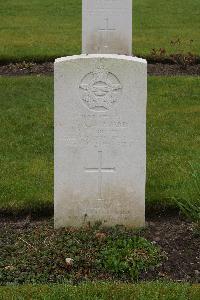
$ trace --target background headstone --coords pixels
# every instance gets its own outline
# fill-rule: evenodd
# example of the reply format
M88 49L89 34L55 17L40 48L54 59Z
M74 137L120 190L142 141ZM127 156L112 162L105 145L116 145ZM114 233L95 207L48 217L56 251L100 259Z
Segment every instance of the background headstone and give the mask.
M132 55L132 0L83 0L82 3L83 8L82 23L82 54L100 54L104 53L111 54L117 54Z
M121 55L81 55L57 59L55 63L55 227L66 226L81 226L88 222L102 221L104 225L114 225L119 224L131 226L143 226L145 218L145 186L146 164L146 110L147 88L147 68L145 60Z

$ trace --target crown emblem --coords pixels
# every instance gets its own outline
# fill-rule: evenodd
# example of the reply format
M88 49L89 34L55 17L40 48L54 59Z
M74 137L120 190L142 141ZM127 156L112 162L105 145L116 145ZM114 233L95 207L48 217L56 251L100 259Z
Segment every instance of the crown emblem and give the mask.
M109 110L119 99L121 94L122 86L118 78L113 74L105 69L103 65L99 65L94 71L85 75L82 80L79 87L80 88L81 96L82 100L87 107L92 110L101 112Z

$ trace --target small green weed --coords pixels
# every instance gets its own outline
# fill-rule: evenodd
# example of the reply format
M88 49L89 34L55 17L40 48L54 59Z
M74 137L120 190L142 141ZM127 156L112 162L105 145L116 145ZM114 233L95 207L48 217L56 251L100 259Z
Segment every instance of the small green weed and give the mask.
M100 262L102 263L103 267L112 272L121 276L124 274L130 276L132 279L137 280L141 272L146 270L152 267L158 266L161 260L161 254L160 249L144 238L136 236L128 239L122 238L115 240L109 238L107 243L105 247L102 251L100 255Z
M189 166L188 175L189 177L187 181L187 187L183 196L182 194L179 199L175 199L175 201L179 207L182 214L186 216L189 219L198 222L200 222L200 165L199 163L193 164L189 162Z

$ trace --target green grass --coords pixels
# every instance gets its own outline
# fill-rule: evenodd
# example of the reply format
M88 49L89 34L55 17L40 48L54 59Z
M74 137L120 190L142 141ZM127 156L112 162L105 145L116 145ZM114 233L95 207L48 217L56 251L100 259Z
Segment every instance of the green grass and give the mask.
M15 213L40 211L46 213L53 205L53 79L49 77L44 77L30 76L32 77L0 78L0 102L1 106L0 115L0 138L0 209ZM190 202L199 207L199 194L194 184L190 167L191 163L197 170L197 176L200 176L198 168L200 153L200 142L199 138L200 126L199 118L200 114L199 92L199 77L150 77L148 84L148 109L147 178L146 201L148 207L157 205L166 206L177 206L176 199L189 199Z
M93 283L76 286L66 285L43 285L36 286L26 285L22 286L2 287L0 289L1 294L0 299L24 300L35 299L39 300L42 299L48 300L50 299L54 300L59 299L74 300L109 300L113 299L118 300L198 300L200 296L200 288L198 285L182 284L155 282L157 283L148 283L135 285L129 284L119 284L115 283L111 284L101 283Z
M0 16L0 61L43 60L63 56L81 53L81 0L41 0L34 0L30 1L24 0L8 0L1 1ZM199 13L200 5L199 0L168 0L167 2L163 0L133 0L133 45L134 53L140 56L146 56L150 54L153 48L165 48L168 53L176 53L182 51L185 53L189 51L198 55L200 54L199 23ZM170 44L171 40L175 40L180 38L181 44L178 49ZM192 44L189 40L193 40Z
M146 191L147 204L151 204L160 203L166 206L175 203L177 199L184 201L186 199L200 207L199 198L199 193L194 182L190 165L193 165L196 173L196 177L200 178L199 166L200 160L200 138L199 140L200 124L199 120L200 114L200 104L199 100L200 88L199 86L200 82L199 78L185 77L178 77L172 78L168 77L152 78L149 79L149 89L147 131L147 153L148 157L147 164L147 193Z
M175 200L182 213L183 214L188 217L188 219L194 220L198 220L200 223L200 164L196 163L198 164L189 164L190 168L189 172L190 180L184 195L181 196L183 197L175 198ZM191 201L192 196L193 198L194 192L196 195L196 201Z
M24 209L31 210L35 208L40 209L45 213L45 207L51 206L53 199L53 83L51 78L29 77L31 78L0 78L0 102L1 106L0 115L0 123L4 125L0 127L0 188L1 208L9 208L14 211L16 209Z

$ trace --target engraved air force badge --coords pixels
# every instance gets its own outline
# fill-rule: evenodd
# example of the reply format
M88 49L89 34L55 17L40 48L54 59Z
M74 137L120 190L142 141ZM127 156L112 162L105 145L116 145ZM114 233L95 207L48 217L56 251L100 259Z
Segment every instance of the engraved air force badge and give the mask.
M122 89L122 86L118 78L113 74L105 69L103 65L99 65L94 71L89 73L84 76L80 84L79 89L80 87L81 98L84 104L91 110L98 112L104 112L110 109L115 103L119 101Z

